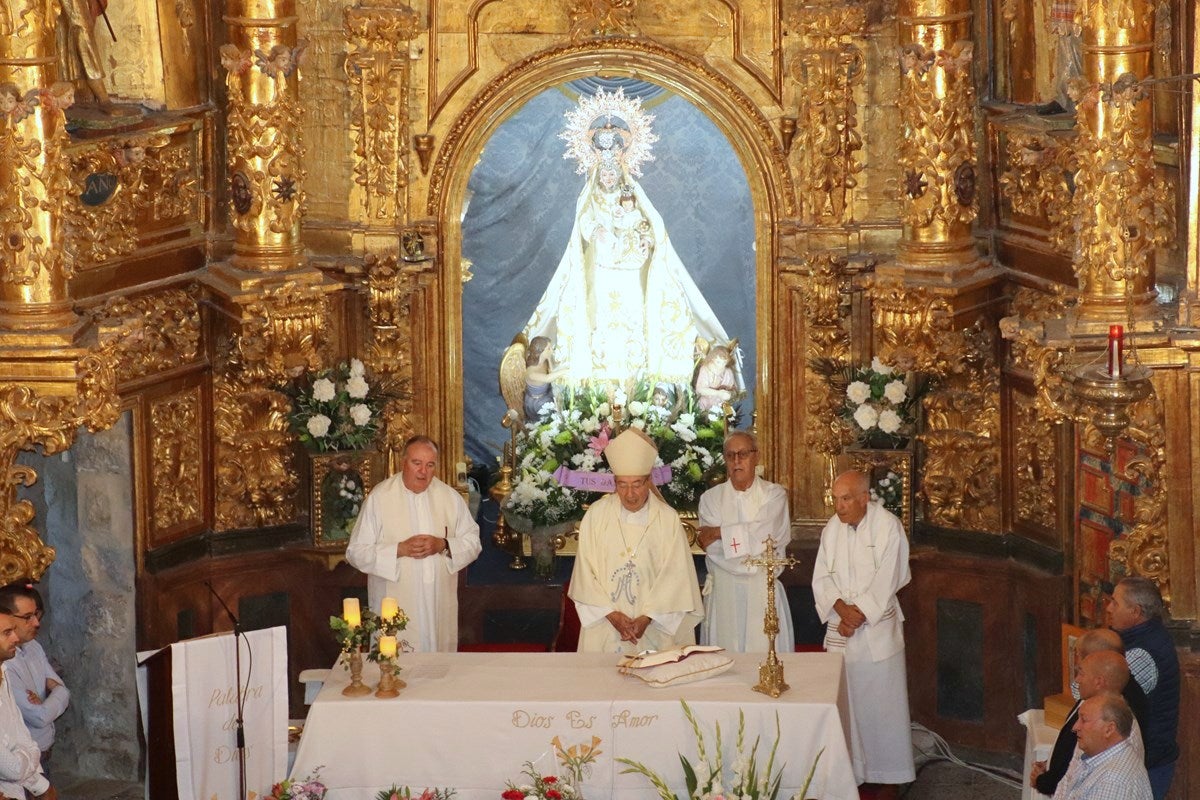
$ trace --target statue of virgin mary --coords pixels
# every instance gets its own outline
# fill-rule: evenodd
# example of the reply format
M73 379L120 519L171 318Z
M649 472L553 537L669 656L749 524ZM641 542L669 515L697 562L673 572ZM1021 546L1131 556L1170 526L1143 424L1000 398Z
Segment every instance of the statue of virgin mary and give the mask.
M620 87L612 94L600 88L595 95L582 97L577 109L567 114L568 128L559 136L569 142L565 158L577 158L577 172L588 176L576 205L572 230L563 256L524 331L529 341L540 335L551 339L567 383L612 381L622 383L632 378L690 384L695 365L697 339L728 341L725 331L676 253L662 219L638 181L641 162L653 159L649 146L658 139L649 129L653 117L642 112L640 99L627 98Z

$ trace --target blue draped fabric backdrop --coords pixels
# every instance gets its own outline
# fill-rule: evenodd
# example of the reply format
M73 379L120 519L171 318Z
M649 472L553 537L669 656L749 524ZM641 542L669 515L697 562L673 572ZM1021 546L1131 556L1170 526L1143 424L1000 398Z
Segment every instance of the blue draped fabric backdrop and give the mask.
M572 227L576 204L586 178L575 173L576 161L562 158L567 144L557 137L566 124L564 114L575 107L583 83L575 82L537 94L497 128L483 151L469 181L462 219L462 253L472 264L473 279L463 286L464 427L466 452L477 463L494 467L509 433L499 424L506 408L499 393L498 370L503 351L528 322L564 252ZM653 145L654 160L643 164L642 187L663 218L673 246L729 335L739 339L744 356L743 373L750 396L742 401L743 425L748 425L753 408L756 367L754 212L745 172L728 140L700 109L663 88L628 79L594 79L588 84L612 90L619 84L643 99L643 108L655 116L652 128L660 140Z

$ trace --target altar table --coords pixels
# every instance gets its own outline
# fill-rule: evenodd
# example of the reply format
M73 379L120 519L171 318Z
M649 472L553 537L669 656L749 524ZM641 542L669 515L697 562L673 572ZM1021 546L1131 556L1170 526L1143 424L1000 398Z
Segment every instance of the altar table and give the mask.
M456 800L497 800L508 779L520 786L522 765L531 760L542 774L562 775L551 742L557 736L565 749L599 738L599 757L587 769L582 789L586 799L652 800L658 796L646 777L626 773L616 757L636 759L665 778L672 790L686 797L679 754L698 764L696 742L679 700L686 700L699 721L710 760L716 749L714 724L719 723L725 764L733 765L740 710L745 716L745 752L760 736L756 761L763 771L779 724L780 740L774 766L784 765L780 800L788 800L802 786L818 752L822 752L807 796L830 800L858 800L851 753L861 753L856 731L852 733L842 657L834 653L781 654L791 689L776 699L752 690L764 654L734 654L735 663L728 672L701 682L659 689L617 672L615 655L564 653L434 653L402 655L400 678L408 683L397 699L346 698L347 671L336 665L311 707L291 775L301 779L319 767L321 780L329 789L328 800L373 800L379 791L395 783L415 790L445 786L457 790ZM374 687L379 677L376 665L365 664L363 680Z

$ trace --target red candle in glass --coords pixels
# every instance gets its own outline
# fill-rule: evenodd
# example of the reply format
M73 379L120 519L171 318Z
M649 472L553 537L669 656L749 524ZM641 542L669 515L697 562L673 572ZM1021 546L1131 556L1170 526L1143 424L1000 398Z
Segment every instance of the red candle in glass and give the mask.
M1108 359L1107 370L1110 377L1118 378L1122 376L1123 362L1123 327L1119 325L1110 325L1108 340L1107 355Z

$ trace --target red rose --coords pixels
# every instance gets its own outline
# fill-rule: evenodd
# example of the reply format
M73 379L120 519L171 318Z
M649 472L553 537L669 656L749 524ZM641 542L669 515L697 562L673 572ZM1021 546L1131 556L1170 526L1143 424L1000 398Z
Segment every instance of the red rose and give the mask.
M562 794L558 790L554 789L549 789L546 793L546 797L550 800L561 800Z
M544 776L543 779L543 783L550 784L557 783L557 776Z
M503 800L524 800L524 794L517 789L508 789L502 793Z

